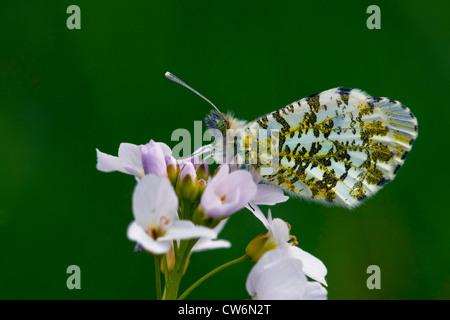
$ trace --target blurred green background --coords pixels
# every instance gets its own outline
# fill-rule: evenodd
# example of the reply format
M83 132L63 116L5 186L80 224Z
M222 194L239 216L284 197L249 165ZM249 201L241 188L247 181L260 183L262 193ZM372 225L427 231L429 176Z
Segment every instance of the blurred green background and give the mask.
M2 146L0 172L0 299L155 299L153 259L145 254L133 252L134 244L126 239L126 228L132 219L131 197L135 182L133 177L117 173L106 174L97 171L95 148L115 156L120 142L143 144L152 139L174 146L170 139L174 128L185 128L193 132L193 121L202 120L211 107L194 94L164 78L165 71L171 71L209 98L223 110L233 110L239 118L250 120L314 93L338 86L362 89L375 96L385 96L399 100L411 108L419 122L419 137L396 179L363 205L352 211L293 199L272 208L273 215L288 221L302 248L320 258L328 268L329 299L450 299L450 258L448 193L449 171L446 167L449 155L448 142L450 51L449 3L445 1L162 1L3 1L0 13L0 142ZM262 225L245 210L232 217L221 236L234 244L232 248L194 254L182 285L182 290L212 268L242 255L248 241L264 230ZM193 299L248 299L244 283L252 264L243 263L220 273L197 288L189 297ZM366 7L375 3L381 7L381 30L368 30ZM81 267L81 290L67 290L67 267L74 264ZM72 4L81 7L81 30L68 30L66 8ZM368 265L378 265L381 269L381 290L369 290L366 286Z

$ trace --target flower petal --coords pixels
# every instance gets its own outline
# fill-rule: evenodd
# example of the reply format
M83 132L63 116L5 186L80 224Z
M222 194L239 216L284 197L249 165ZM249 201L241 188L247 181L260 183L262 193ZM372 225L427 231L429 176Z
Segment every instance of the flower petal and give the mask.
M171 242L162 242L156 241L149 236L140 225L134 221L128 226L127 232L127 237L132 241L136 242L146 250L155 254L161 254L165 253L169 250L171 246Z
M236 190L245 190L240 195L244 204L244 205L253 200L255 196L257 191L257 187L253 180L253 179L250 173L244 170L239 170L233 172L226 177L226 183L220 186L225 194L232 194Z
M97 168L99 171L108 172L118 171L122 172L127 173L122 166L122 165L118 157L112 156L102 152L97 149L96 148L97 156Z
M201 204L209 218L216 218L225 217L230 215L245 207L253 198L255 196L257 188L250 173L244 170L235 171L228 175L229 167L227 166L223 166L207 185L201 199Z
M155 142L152 140L145 145L141 146L140 147L141 158L142 164L145 174L153 174L158 176L163 177L167 176L167 171L166 166L165 157L161 148L160 144Z
M202 237L197 242L194 246L192 250L193 252L197 252L215 249L223 248L227 248L231 247L231 243L229 241L225 240L219 240ZM220 221L218 225L213 229L216 234L218 235L223 229L228 219L225 219Z
M253 202L258 205L275 205L275 204L287 201L289 198L288 196L284 195L283 190L277 187L270 185L262 184L258 184L257 187L257 191L256 195L253 199L252 202Z
M246 281L246 288L249 294L253 297L262 300L284 300L303 299L306 291L307 283L306 277L302 270L302 264L300 260L292 258L282 250L278 249L274 249L265 253L251 270Z
M151 174L145 176L140 180L135 188L133 195L133 214L138 224L145 228L152 223L159 224L162 216L171 221L177 220L178 199L169 180L166 178L159 177Z
M217 183L220 182L221 179L227 177L230 171L230 169L229 165L225 164L222 164L216 169L214 177Z
M308 300L327 300L327 290L320 284L321 283L308 281L305 295L305 299Z
M174 220L178 220L178 198L174 189L169 179L164 177L165 178L158 177L159 181L159 184L155 193L157 214L158 218L165 217Z
M209 238L213 238L217 237L217 233L212 229L206 227L200 226L195 225L192 221L184 220L176 220L166 232L165 235L158 238L158 241L177 240L189 239L196 238L204 237Z
M132 174L138 177L143 177L143 167L142 163L141 156L140 146L128 143L121 143L119 147L119 159L123 167L127 173Z
M172 166L171 165L175 167L177 166L177 162L175 158L173 156L169 155L166 155L164 156L166 167Z
M161 142L157 142L157 143L160 147L162 151L164 156L172 156L172 151L170 147L166 144Z
M231 243L229 241L220 239L218 240L214 240L205 238L201 238L194 246L192 250L192 252L198 252L217 249L224 248L229 248L231 247Z
M234 213L241 209L246 204L239 201L239 196L242 190L236 189L233 196L225 194L226 200L224 201L221 200L221 195L217 194L213 196L215 200L216 205L208 210L204 209L209 218L220 218L229 216Z
M248 204L247 203L246 208L249 210L255 215L255 217L259 219L263 224L266 228L267 230L271 231L271 227L269 222L267 218L266 218L264 214L260 209L255 203L252 202Z
M325 277L327 273L327 269L321 260L320 260L309 253L295 246L289 246L289 254L295 258L301 260L303 264L303 272L310 278L323 284L323 285L327 286L326 282Z
M202 195L201 200L201 206L210 218L214 217L219 216L221 215L223 211L222 204L220 197L216 194L215 194L213 189L212 188L208 188L208 185L207 185Z
M194 182L197 176L196 171L193 164L191 162L187 162L182 168L180 174L180 181L184 181L185 178L188 177L190 178L192 182Z
M289 234L290 236L289 228L285 221L282 220L282 219L276 218L272 221L271 226L271 228L269 229L275 238L279 246L286 245L289 240Z

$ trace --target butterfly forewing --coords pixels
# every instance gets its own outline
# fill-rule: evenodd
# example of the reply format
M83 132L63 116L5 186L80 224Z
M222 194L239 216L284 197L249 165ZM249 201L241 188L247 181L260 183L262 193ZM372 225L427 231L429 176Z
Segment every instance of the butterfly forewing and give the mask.
M364 199L374 194L385 184L394 178L417 136L417 120L407 107L392 99L372 97L357 89L334 88L298 101L249 123L245 128L247 132L264 129L269 137L272 131L278 131L278 167L276 172L268 175L263 175L259 162L253 166L261 174L264 181L278 185L284 189L299 196L319 201L325 201L353 208Z

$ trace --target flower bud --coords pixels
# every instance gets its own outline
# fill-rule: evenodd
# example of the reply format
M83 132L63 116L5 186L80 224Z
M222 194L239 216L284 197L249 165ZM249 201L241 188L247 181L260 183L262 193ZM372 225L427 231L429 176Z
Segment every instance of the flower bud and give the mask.
M203 179L207 181L210 176L210 172L208 164L204 161L199 165L199 166L196 171L198 179Z
M172 246L168 252L166 253L167 267L167 271L169 275L173 270L175 265L175 259L174 247ZM162 259L161 258L160 269L163 274L165 273L165 271L164 260ZM186 271L189 264L190 259L188 258L184 267L183 274L184 275Z
M246 250L246 254L253 262L257 262L265 253L278 247L278 245L275 238L271 236L270 232L266 232L268 233L261 234L254 238L247 246Z
M167 176L166 164L164 159L164 155L160 145L152 140L148 144L140 146L142 164L145 174L153 174L158 176L163 177Z
M168 177L174 187L176 184L179 172L179 168L178 164L176 160L173 156L169 155L167 155L164 157L166 165Z
M198 182L201 187L205 188L207 185L207 181L203 179L199 179Z
M194 166L191 162L188 162L182 167L180 175L180 180L182 181L188 178L190 178L193 184L196 181L197 177L197 175Z
M190 201L191 202L195 200L198 193L197 175L193 164L190 161L183 166L181 170L179 179L176 185L176 190L181 199Z
M207 181L203 179L199 179L197 183L198 190L197 197L196 201L200 202L201 200L202 195L207 185Z

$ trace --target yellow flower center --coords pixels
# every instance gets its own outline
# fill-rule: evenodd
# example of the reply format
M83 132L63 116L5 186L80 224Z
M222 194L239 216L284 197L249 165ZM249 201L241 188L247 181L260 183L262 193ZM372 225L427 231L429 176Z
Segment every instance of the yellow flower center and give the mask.
M146 231L148 235L154 239L155 240L159 237L163 236L166 232L166 228L170 221L170 219L164 216L160 218L160 221L158 225L157 225L153 223L148 226Z

